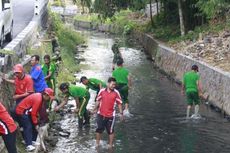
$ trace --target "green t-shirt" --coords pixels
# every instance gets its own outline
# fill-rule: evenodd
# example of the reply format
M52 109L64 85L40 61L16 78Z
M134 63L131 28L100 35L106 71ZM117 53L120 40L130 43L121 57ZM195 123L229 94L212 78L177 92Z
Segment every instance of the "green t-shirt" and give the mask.
M82 98L87 96L88 94L88 90L82 87L79 87L74 85L70 85L69 88L69 96L71 96L75 98L76 97Z
M45 77L49 74L50 71L52 73L50 78L53 79L55 78L54 74L55 75L56 68L55 64L51 63L50 63L49 67L47 64L43 64L42 66L42 70Z
M198 92L197 82L200 78L200 77L197 73L193 71L188 71L190 72L185 73L183 77L183 83L185 86L186 93L187 92Z
M117 80L115 81L119 84L128 84L128 78L129 72L126 68L122 67L119 67L117 68L113 71L112 76Z
M87 80L89 80L88 84L86 86L87 89L91 89L96 91L100 90L99 86L101 83L102 87L106 87L106 83L102 81L95 78L90 78Z

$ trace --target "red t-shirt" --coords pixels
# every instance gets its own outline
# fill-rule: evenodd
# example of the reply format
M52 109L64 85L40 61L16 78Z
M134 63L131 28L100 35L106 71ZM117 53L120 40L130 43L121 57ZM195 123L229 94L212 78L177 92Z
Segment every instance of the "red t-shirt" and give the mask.
M111 117L115 116L115 108L116 104L122 104L122 102L121 97L119 93L115 88L113 91L109 91L105 88L103 89L101 89L97 97L97 101L101 102L100 103L99 105L98 114L99 114L106 117Z
M34 92L33 85L33 81L30 75L26 74L25 75L23 78L24 79L18 79L16 76L15 81L15 94L19 94L20 95L26 93L30 93Z
M6 135L10 133L13 133L17 128L17 127L14 121L7 111L4 106L0 103L0 134L2 135Z
M16 110L16 114L20 115L27 114L25 115L30 114L32 119L33 124L36 125L38 124L38 113L41 107L42 103L42 94L40 93L34 93L30 95L25 98L17 105Z

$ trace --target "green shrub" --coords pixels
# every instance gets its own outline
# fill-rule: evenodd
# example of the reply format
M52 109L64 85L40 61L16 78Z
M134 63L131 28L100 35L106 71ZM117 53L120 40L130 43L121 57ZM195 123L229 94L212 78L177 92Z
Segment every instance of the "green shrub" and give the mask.
M63 61L63 63L60 68L58 79L57 77L58 82L67 82L65 81L71 82L75 81L75 78L73 74L78 71L79 71L79 65L76 64L75 58L76 50L76 46L84 42L84 40L82 36L80 34L73 30L69 28L65 27L64 23L61 20L60 16L54 13L50 13L50 15L52 23L52 30L55 31L56 35L57 35L58 39L61 49L61 54Z

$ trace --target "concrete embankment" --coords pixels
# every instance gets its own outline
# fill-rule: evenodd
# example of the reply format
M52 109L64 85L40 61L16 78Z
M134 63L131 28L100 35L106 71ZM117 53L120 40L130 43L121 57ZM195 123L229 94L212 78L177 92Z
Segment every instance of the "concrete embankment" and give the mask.
M0 57L0 66L1 72L6 73L8 73L9 76L12 75L12 66L17 63L20 63L25 66L25 68L28 72L30 65L29 67L30 56L25 54L27 54L27 52L28 48L32 46L37 40L37 35L41 28L41 27L45 27L45 25L47 22L48 13L47 8L48 1L46 0L40 0L38 5L38 1L35 2L34 16L32 20L24 30L18 34L16 38L11 41L4 49L6 52L5 56ZM14 101L12 97L14 93L14 89L13 86L7 83L3 82L2 81L1 76L0 78L0 100L4 105L5 107L9 108ZM6 152L4 142L3 144L2 139L0 139L0 152ZM42 131L42 135L46 134ZM22 148L23 152L25 152L24 148ZM6 53L10 52L10 54ZM39 7L36 6L39 5Z
M184 73L189 70L193 64L197 64L200 69L200 74L203 86L203 90L205 93L205 95L209 95L209 101L211 105L218 108L226 114L230 115L230 73L217 68L211 66L206 63L194 59L188 56L183 55L178 53L174 50L164 45L156 40L151 36L147 34L138 32L134 32L132 35L132 38L136 38L140 44L144 47L147 54L153 59L154 63L160 70L164 72L176 81L176 82L181 83L182 78ZM106 32L115 33L117 28L117 27L102 24L98 25L91 22L75 21L74 24L76 28L83 28L101 31L102 32Z
M217 68L211 66L201 61L196 60L191 58L191 57L179 54L174 50L160 43L149 35L137 32L135 32L134 35L143 46L147 52L151 57L153 59L156 66L178 82L181 82L184 73L189 70L193 64L197 64L200 70L200 74L203 86L203 90L205 91L205 94L209 95L209 99L211 104L219 108L224 112L229 115L230 113L230 72L225 72Z

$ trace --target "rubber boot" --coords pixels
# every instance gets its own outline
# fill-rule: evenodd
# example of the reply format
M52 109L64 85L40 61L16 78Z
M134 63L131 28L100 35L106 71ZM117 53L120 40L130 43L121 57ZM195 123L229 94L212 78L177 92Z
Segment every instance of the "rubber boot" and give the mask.
M79 129L82 129L83 125L83 118L78 117L78 125Z
M196 116L200 115L199 114L199 105L195 105L195 111L194 111Z
M86 111L84 115L85 122L84 123L85 127L89 127L90 125L90 115L89 111Z
M188 120L189 118L190 112L190 108L188 107L187 106L186 117Z

